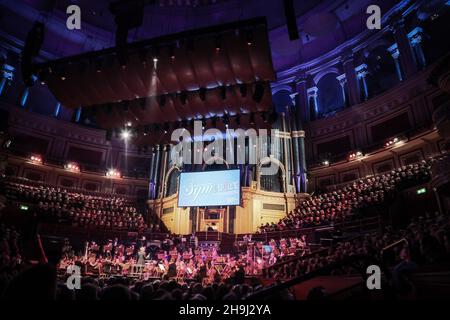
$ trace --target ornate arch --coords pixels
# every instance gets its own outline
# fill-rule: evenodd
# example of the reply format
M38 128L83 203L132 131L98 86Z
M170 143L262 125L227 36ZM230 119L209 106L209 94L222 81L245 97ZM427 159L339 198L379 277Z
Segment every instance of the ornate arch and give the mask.
M257 190L261 190L260 189L261 167L266 164L275 163L282 172L282 181L284 193L286 193L288 188L286 181L286 171L284 166L283 163L271 155L267 157L262 158L257 166L257 173L256 171L257 179Z
M222 157L216 155L212 157L209 160L203 164L202 169L204 171L206 166L209 165L213 164L217 161L215 160L220 160L225 164L227 169L229 169L229 165L227 161Z
M340 74L339 70L335 67L331 67L324 70L319 71L314 77L313 80L316 85L317 85L321 78L330 73L334 73L338 75Z
M167 190L168 182L172 173L176 170L180 172L181 174L182 170L178 165L172 165L170 169L167 171L164 182L163 194L164 198L167 194ZM178 189L178 181L177 183L177 191Z
M272 95L274 95L280 91L288 91L291 95L293 90L293 89L290 85L286 84L280 84L282 85L277 85L271 88L272 92Z

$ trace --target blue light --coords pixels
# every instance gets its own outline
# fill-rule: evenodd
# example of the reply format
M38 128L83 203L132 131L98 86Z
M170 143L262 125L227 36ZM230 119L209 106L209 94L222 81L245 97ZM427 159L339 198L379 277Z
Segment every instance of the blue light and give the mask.
M20 104L20 106L24 108L26 104L28 97L29 93L29 89L30 88L26 87L21 97Z
M59 116L61 109L61 103L59 102L57 102L54 113L54 117L58 118L57 117Z
M81 107L79 107L76 112L75 122L79 122L80 121L81 113L82 110Z

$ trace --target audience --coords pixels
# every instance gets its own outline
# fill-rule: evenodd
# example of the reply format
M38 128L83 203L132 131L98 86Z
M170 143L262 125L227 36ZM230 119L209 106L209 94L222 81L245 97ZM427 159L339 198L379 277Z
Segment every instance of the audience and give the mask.
M450 218L447 216L441 216L437 215L436 217L421 218L412 221L410 225L404 230L394 231L389 227L380 234L367 234L354 240L341 242L334 246L330 247L327 253L322 255L318 254L304 258L300 258L293 262L279 264L269 268L268 275L271 278L282 279L288 279L306 274L310 272L328 265L354 255L366 255L382 261L389 265L393 265L397 264L393 270L394 282L399 283L399 275L403 272L415 269L418 265L441 262L449 260L450 254ZM406 242L400 242L399 245L392 248L394 254L388 255L382 255L383 248L404 238ZM348 267L343 267L332 272L334 275L350 274L353 270Z
M60 223L65 222L80 227L93 227L101 229L135 231L159 231L159 224L147 226L145 222L142 214L138 213L136 206L130 201L120 197L111 196L113 197L87 195L80 193L70 192L59 187L37 186L28 185L24 183L14 182L5 182L5 193L7 198L11 201L19 201L23 203L31 204L35 206L39 221L46 222L55 222Z
M415 185L428 181L430 176L431 162L435 160L433 159L427 161L423 160L422 162L401 167L388 173L362 179L340 189L322 194L318 194L303 202L278 223L266 224L260 227L261 232L279 231L324 225L341 222L350 217L356 214L359 210L379 204L393 198L396 192L408 186Z

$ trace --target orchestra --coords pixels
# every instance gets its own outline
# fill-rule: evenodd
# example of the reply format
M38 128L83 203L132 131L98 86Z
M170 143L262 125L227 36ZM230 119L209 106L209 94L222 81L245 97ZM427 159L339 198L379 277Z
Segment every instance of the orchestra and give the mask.
M145 242L145 238L140 241L140 247L134 242L127 245L118 243L118 239L108 240L105 245L101 246L94 242L85 242L84 255L75 255L71 250L66 250L59 264L59 274L64 275L69 265L79 265L84 274L98 277L123 276L136 277L144 279L156 279L171 278L181 283L188 281L199 281L204 284L209 284L226 281L231 278L241 269L249 276L259 275L263 273L263 269L274 265L285 257L305 254L307 247L306 238L303 236L299 238L282 239L278 241L273 239L266 243L254 241L249 237L245 237L243 242L236 245L242 250L237 254L220 254L218 244L208 244L188 241L181 243L185 245L174 245L172 240L170 246L162 245L155 255L148 253L149 247Z

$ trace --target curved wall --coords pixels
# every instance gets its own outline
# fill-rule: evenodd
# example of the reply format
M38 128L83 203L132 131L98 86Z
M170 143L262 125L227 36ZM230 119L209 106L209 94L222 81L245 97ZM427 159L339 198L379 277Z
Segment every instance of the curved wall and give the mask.
M91 191L106 193L116 193L121 195L142 198L147 198L148 192L148 175L150 168L150 156L138 153L135 147L129 146L127 150L121 141L113 137L110 142L106 140L105 131L86 128L76 124L32 113L1 103L0 108L9 112L9 135L12 141L7 151L8 163L6 170L7 176L20 177L68 188L76 188ZM74 173L64 169L64 164L69 161L73 161L80 165L81 172ZM122 177L114 179L106 177L106 171L112 168L117 169L122 173ZM41 156L44 164L35 164L28 160L33 153Z

